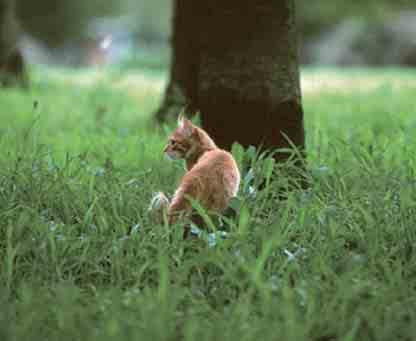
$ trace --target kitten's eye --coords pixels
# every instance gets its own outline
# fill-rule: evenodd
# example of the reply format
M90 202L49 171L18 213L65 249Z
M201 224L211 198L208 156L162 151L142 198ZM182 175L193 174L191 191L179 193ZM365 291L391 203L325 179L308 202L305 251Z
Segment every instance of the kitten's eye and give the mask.
M175 140L170 140L170 142L172 145L176 145L177 141Z

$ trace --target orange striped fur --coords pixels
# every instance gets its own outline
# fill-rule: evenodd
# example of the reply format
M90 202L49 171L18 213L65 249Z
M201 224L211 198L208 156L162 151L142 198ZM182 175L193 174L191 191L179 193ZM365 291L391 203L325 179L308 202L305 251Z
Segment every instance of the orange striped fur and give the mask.
M170 136L167 144L164 150L165 154L171 159L185 159L187 170L181 181L170 202L164 194L160 192L153 198L151 207L158 210L162 209L166 210L169 224L174 224L179 217L186 216L194 220L192 216L192 206L188 198L198 201L201 206L209 213L222 213L227 207L232 197L236 196L240 181L240 173L236 163L232 155L228 152L218 148L214 142L203 129L196 126L188 119L180 117L178 121L178 127Z

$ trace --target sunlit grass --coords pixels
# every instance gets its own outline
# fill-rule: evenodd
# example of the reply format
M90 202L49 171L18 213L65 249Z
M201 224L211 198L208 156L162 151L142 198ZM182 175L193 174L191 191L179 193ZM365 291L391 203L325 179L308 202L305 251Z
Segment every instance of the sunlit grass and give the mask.
M416 256L416 161L414 87L398 89L385 84L367 91L351 89L347 92L322 91L310 96L305 92L304 101L308 147L308 165L312 186L306 191L293 191L285 201L280 201L276 191L289 180L276 168L273 183L254 198L245 191L240 193L239 214L229 222L227 238L210 247L204 240L182 240L181 225L171 229L152 222L146 210L153 192L159 190L172 192L183 169L164 160L161 150L166 134L153 129L148 117L159 102L158 88L135 87L133 92L113 85L114 75L86 85L35 70L35 86L27 92L9 90L1 91L0 163L0 340L104 340L108 339L137 340L412 340L416 334ZM239 157L253 163L256 177L268 176L267 161L253 162L254 153L249 151ZM406 72L396 70L385 73L399 79L408 80ZM307 70L305 74L319 77L319 70ZM372 70L363 75L371 78Z

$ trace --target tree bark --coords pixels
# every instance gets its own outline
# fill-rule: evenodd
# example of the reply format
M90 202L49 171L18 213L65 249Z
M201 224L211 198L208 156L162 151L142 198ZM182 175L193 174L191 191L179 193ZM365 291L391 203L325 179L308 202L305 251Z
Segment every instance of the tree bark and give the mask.
M172 30L171 47L172 51L169 82L166 88L163 100L159 108L155 113L156 120L160 123L166 121L170 118L176 118L179 113L183 110L190 116L197 109L193 102L193 98L195 98L197 89L196 79L198 67L197 46L196 48L193 38L196 36L189 31L194 23L194 17L192 1L186 0L174 0L174 12L172 24Z
M18 47L18 40L20 31L16 16L15 7L15 0L0 0L0 82L1 86L9 86L18 85L26 87L28 84L28 79L24 59Z
M304 149L304 131L299 74L294 0L245 0L209 1L175 0L175 16L173 28L173 59L171 67L171 77L162 106L157 115L158 120L162 120L173 112L177 115L178 109L169 110L169 102L188 106L188 112L200 112L203 127L220 147L230 149L234 141L246 146L252 145L266 149L286 148L290 146L287 137L300 151ZM280 154L277 159L285 159L288 155ZM181 89L179 97L172 89Z

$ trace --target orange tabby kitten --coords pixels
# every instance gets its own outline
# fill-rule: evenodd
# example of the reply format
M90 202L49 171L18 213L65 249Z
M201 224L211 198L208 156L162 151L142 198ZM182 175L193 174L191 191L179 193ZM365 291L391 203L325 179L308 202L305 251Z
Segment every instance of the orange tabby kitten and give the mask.
M189 197L199 202L202 207L209 212L216 213L222 213L227 207L232 197L236 196L240 181L240 174L236 163L232 155L228 152L217 147L214 142L205 131L200 128L193 125L191 121L180 116L178 120L178 127L169 138L166 146L164 150L165 154L171 159L185 159L187 171L181 180L179 186L170 202L164 194L160 191L152 200L151 207L158 210L167 209L168 224L174 224L180 216L186 215L196 222L196 217L192 215L192 206L188 198Z

